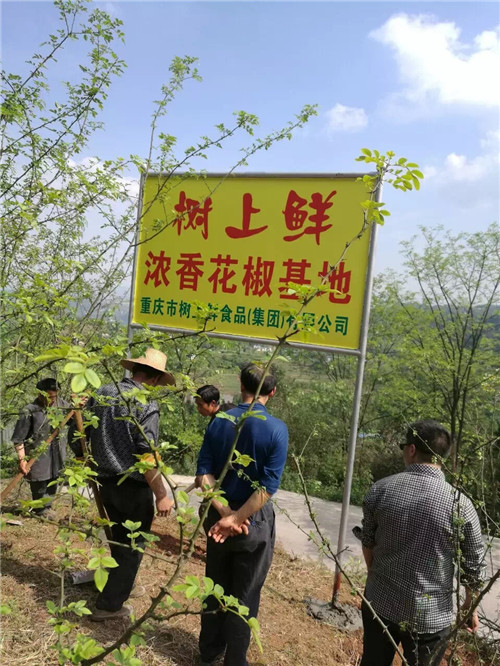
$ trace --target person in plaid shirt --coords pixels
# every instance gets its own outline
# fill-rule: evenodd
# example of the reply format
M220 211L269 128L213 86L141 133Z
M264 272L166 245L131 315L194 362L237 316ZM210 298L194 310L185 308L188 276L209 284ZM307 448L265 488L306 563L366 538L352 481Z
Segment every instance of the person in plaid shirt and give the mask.
M365 596L392 636L396 644L402 643L405 658L410 666L438 665L446 649L446 638L453 622L453 589L455 566L460 569L460 582L466 588L462 610L467 610L473 604L475 592L481 587L485 572L484 548L479 519L470 499L446 482L440 463L449 453L451 446L451 435L439 422L424 419L410 425L406 434L406 442L400 445L406 467L404 472L379 480L371 487L363 502L363 526L361 539L368 572ZM391 666L396 649L366 603L362 608L364 632L362 666ZM476 631L479 619L474 611L469 620L469 631Z

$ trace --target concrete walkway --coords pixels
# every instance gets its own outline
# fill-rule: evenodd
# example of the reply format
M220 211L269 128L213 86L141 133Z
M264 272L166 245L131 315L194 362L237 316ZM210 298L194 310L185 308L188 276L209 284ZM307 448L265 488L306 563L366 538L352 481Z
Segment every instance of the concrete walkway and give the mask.
M310 558L315 561L321 560L323 564L333 571L335 566L332 560L320 555L317 548L307 536L314 528L302 495L280 489L274 497L277 520L277 539L285 551L300 557ZM336 551L342 504L314 498L312 500L318 522L326 538L330 540L334 553ZM352 528L357 525L361 525L362 509L356 506L350 506L344 563L350 561L355 568L362 559L361 543L352 535ZM484 599L480 608L480 614L493 621L500 622L500 580ZM488 555L488 576L500 569L500 539L493 539ZM181 476L174 476L175 482L185 488L193 481L193 477ZM198 503L196 495L192 493L192 503ZM300 526L305 533L298 529L296 525ZM481 633L489 633L485 630Z

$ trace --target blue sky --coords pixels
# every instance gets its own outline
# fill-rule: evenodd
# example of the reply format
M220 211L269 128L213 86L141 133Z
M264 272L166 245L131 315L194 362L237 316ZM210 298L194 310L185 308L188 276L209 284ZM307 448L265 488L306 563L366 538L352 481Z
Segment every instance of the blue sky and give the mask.
M499 5L493 2L183 2L108 2L98 4L122 20L127 42L117 49L129 66L123 76L114 83L102 117L107 129L95 136L87 154L105 158L147 153L150 115L161 85L168 79L168 64L176 54L198 56L203 83L189 82L163 121L162 130L178 136L180 148L192 145L200 135L210 133L215 123L230 122L232 111L242 109L260 116L262 133L281 127L306 103L319 103L319 115L292 139L254 157L249 166L252 171L283 172L323 172L360 171L360 165L354 161L361 147L390 149L420 164L426 176L421 192L405 194L385 190L384 199L393 214L379 235L376 269L399 268L398 243L416 234L420 224L472 231L484 229L499 216ZM3 2L2 7L2 56L5 70L18 71L46 36L57 28L57 12L50 2ZM199 168L224 172L236 161L241 141L213 154ZM70 77L79 58L78 50L64 58L53 73L54 83Z

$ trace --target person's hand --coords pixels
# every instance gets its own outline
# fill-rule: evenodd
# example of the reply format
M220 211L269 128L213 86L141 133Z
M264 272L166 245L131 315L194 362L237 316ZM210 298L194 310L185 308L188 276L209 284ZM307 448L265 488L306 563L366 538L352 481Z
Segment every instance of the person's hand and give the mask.
M174 502L166 496L159 499L157 497L156 502L157 516L166 516L170 515L171 510L174 505Z
M478 630L479 626L479 620L478 615L476 609L472 614L470 614L466 622L466 628L469 633L474 633ZM462 616L463 616L469 613L469 607L466 602L461 609Z
M88 401L90 396L87 394L76 394L74 392L71 396L72 398L73 406L78 409L83 409L86 405Z
M229 537L241 534L248 535L249 520L245 519L242 523L235 512L231 511L229 515L223 517L209 529L208 536L212 538L218 543L222 543Z
M19 461L19 468L22 473L26 476L29 472L27 460L24 458L20 460Z
M466 593L465 598L461 606L461 613L462 617L468 614L475 600L474 595L469 589L466 589ZM476 610L467 618L466 626L468 633L475 633L479 626L479 620L478 615Z
M474 633L478 630L479 626L479 620L477 611L474 611L467 621L467 631L470 633Z
M197 488L202 488L203 484L203 479L204 475L196 475L195 477L195 481L194 481L196 489Z

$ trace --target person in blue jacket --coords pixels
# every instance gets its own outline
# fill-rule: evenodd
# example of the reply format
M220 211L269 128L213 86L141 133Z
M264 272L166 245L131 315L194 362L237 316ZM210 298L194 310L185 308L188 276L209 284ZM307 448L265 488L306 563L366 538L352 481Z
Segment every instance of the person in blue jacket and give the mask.
M214 500L209 510L206 523L208 529L206 575L224 588L225 594L232 595L249 608L248 618L257 617L261 591L272 561L275 539L275 518L273 506L269 499L278 489L286 459L288 444L288 430L284 423L267 412L266 404L276 391L276 380L273 374L267 374L253 409L257 415L246 418L239 435L237 450L240 454L249 456L253 461L247 466L233 465L223 480L221 487L228 502L228 507ZM212 664L224 652L224 666L248 666L246 655L250 640L249 625L234 613L217 611L218 601L212 596L207 599L207 606L201 617L201 629L199 641L200 663L205 666ZM197 464L197 484L213 486L221 473L230 452L236 432L235 422L226 418L215 418L207 428ZM240 375L242 403L227 412L237 422L248 410L257 393L264 371L253 363L243 367ZM238 475L240 467L245 474Z

